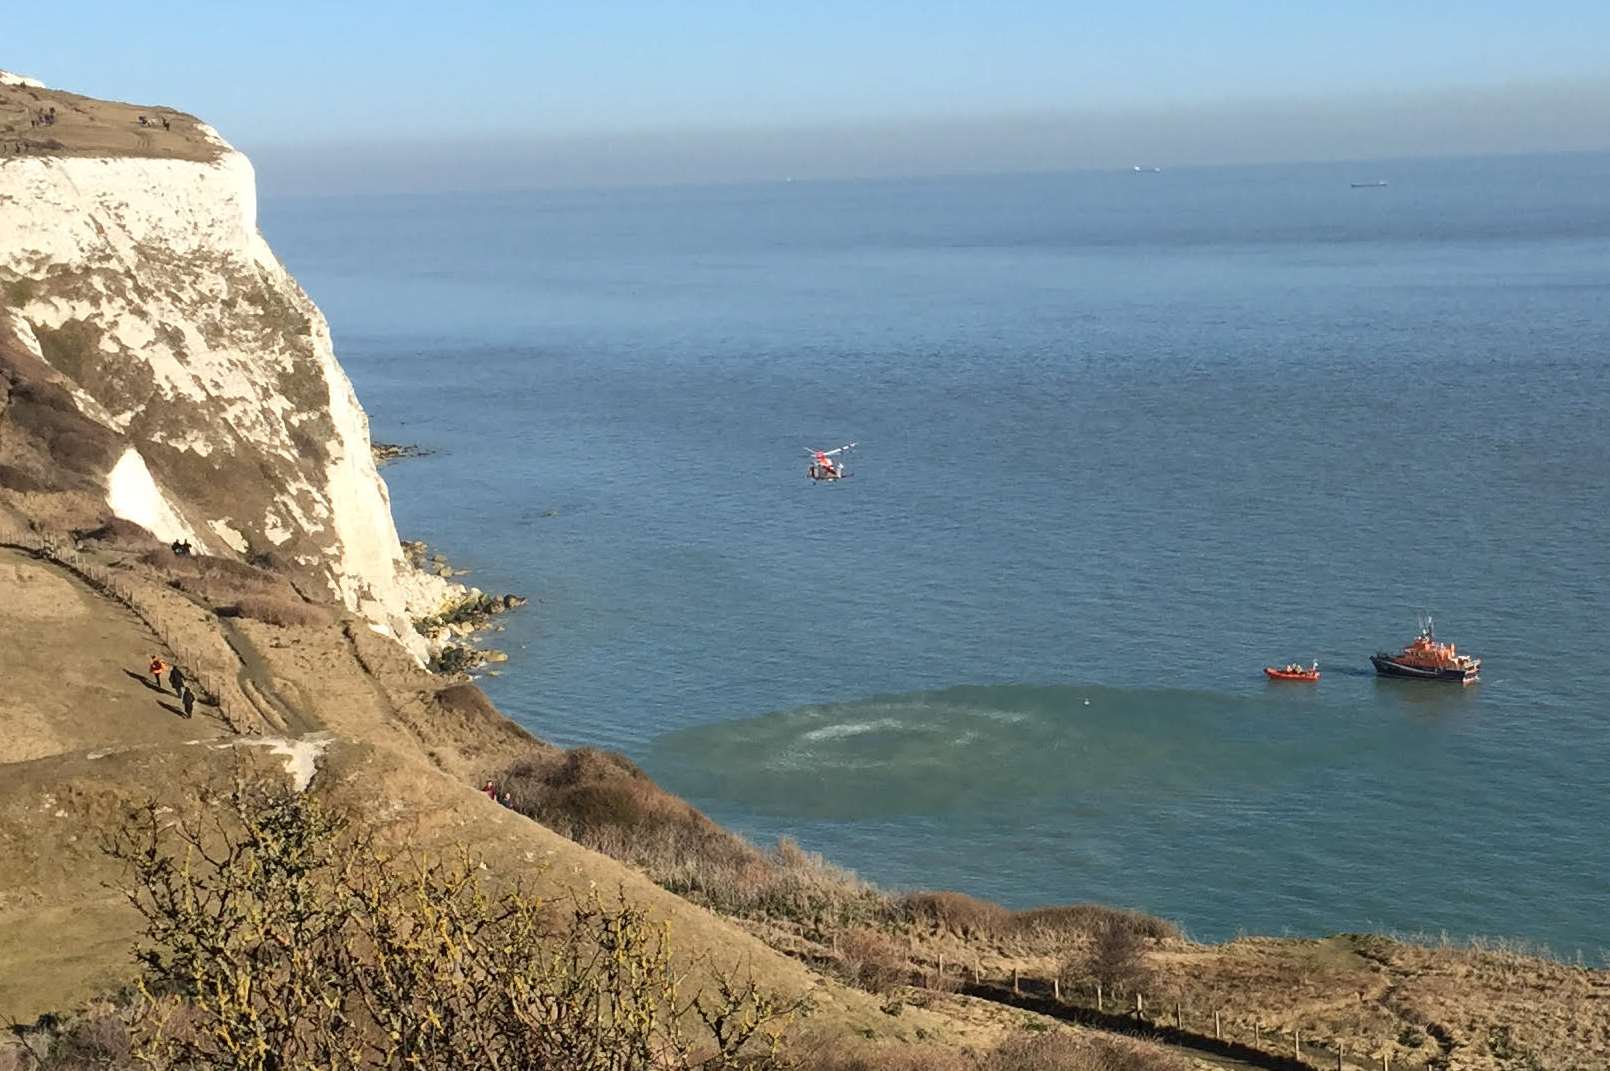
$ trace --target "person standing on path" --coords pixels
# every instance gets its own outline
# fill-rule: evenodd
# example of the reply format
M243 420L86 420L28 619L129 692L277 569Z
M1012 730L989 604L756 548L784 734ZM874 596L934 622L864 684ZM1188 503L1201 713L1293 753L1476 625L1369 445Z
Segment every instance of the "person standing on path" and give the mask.
M195 702L195 697L192 691L188 687L184 687L181 694L181 699L184 715L187 719L193 717L193 709Z
M148 670L152 676L154 684L158 691L162 691L162 675L167 666L159 656L153 655L148 667Z
M175 695L182 695L184 689L185 679L182 672L176 663L170 668L168 676L169 683L173 688Z

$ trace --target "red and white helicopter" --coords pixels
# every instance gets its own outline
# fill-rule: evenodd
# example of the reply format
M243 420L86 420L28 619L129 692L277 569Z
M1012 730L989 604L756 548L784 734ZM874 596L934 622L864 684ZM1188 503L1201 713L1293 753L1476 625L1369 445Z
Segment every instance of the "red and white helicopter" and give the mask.
M811 455L812 461L807 470L808 478L816 482L835 481L847 477L851 474L845 469L843 461L836 458L854 448L857 444L852 442L831 450L817 450L808 448L806 452Z

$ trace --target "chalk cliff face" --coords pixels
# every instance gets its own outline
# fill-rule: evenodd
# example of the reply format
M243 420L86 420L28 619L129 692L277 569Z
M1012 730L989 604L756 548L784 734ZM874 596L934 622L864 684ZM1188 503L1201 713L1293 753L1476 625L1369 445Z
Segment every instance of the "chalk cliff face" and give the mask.
M407 619L434 611L451 593L445 581L420 573L403 559L386 490L372 459L367 418L335 357L325 317L280 264L257 229L255 179L250 163L208 127L176 112L117 105L47 91L14 78L0 83L0 141L18 135L0 154L0 358L10 370L12 406L0 381L0 456L27 491L97 491L111 514L138 523L164 540L185 539L209 553L272 561L393 633L413 647L420 644ZM60 431L67 417L97 425Z

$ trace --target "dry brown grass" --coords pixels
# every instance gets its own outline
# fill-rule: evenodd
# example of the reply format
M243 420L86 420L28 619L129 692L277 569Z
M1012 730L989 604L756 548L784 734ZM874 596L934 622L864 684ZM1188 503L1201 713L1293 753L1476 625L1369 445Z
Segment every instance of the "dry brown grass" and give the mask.
M584 845L640 869L666 889L724 914L747 918L785 920L818 935L847 926L889 923L897 917L889 896L784 837L773 850L763 851L714 823L689 804L659 787L628 759L615 753L586 748L568 752L537 754L516 762L495 779L514 809Z
M333 620L331 613L325 608L306 603L285 578L270 571L233 559L202 554L175 555L167 545L160 544L140 554L140 564L166 580L169 586L186 593L215 609L222 616L248 618L282 626L325 626Z
M1138 912L1095 904L1080 904L1012 910L992 902L952 891L910 893L900 899L899 905L912 921L965 939L1001 942L1024 942L1055 947L1072 938L1090 937L1115 926L1144 939L1157 940L1180 937L1179 928L1172 922Z
M911 981L911 972L905 952L899 944L883 932L863 928L851 930L840 939L838 969L844 980L857 987L878 994L884 994Z
M32 443L53 483L62 483L70 477L90 479L101 485L127 445L116 433L79 413L70 395L56 384L33 381L19 384L13 388L6 418L11 427Z
M797 1071L979 1071L978 1058L959 1049L928 1044L910 1045L870 1045L857 1039L849 1039L839 1036L802 1044L796 1049Z
M240 597L231 605L217 608L219 615L226 617L243 617L281 627L320 627L330 625L333 620L329 609L311 604L267 595L248 595Z
M584 844L605 846L628 853L628 861L642 864L660 861L651 856L667 851L725 860L746 855L744 843L712 822L684 801L662 790L625 756L589 747L566 752L537 754L512 764L498 780L513 808Z
M21 86L0 86L0 139L8 156L20 142L23 146L22 155L75 155L156 157L208 161L217 159L221 151L202 134L197 119L169 108L103 101L62 91ZM49 126L33 126L31 120L37 113L54 109L56 121ZM146 117L146 125L139 124L140 116Z
M42 474L32 473L14 465L0 464L0 489L22 493L30 493L53 492L61 489L57 484L44 478Z
M141 556L141 562L169 579L187 576L198 576L238 583L249 590L266 587L285 588L284 580L271 572L230 558L196 553L185 556L176 555L165 545L149 551Z
M979 1071L1190 1071L1192 1065L1187 1059L1160 1046L1130 1040L1061 1030L1009 1039L981 1062Z
M472 683L465 682L451 685L438 691L435 698L447 710L470 719L490 721L501 721L503 716L478 686Z
M954 891L920 891L907 894L899 903L915 922L964 937L994 938L1009 929L1012 911L996 903Z
M798 1054L797 1071L1191 1071L1191 1061L1161 1046L1127 1039L1059 1029L1046 1032L1025 1033L1009 1038L989 1052L973 1053L954 1047L931 1045L903 1046L871 1046L844 1038L827 1039Z
M147 529L131 521L113 516L96 528L76 533L79 539L100 544L105 547L134 552L144 555L166 548L164 544Z

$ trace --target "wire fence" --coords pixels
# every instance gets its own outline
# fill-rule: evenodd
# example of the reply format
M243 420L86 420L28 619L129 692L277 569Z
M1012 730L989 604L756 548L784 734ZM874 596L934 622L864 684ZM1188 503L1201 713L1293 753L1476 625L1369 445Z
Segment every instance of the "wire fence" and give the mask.
M215 709L224 723L236 733L252 732L261 726L265 718L243 691L232 656L198 651L167 624L171 617L141 585L124 571L111 568L80 552L71 540L49 533L42 533L0 515L0 544L51 562L68 571L99 592L127 607L163 644L194 686L199 702Z
M985 973L979 961L957 962L941 955L918 964L917 984L940 991L955 991L1036 1012L1065 1021L1146 1038L1215 1055L1275 1071L1387 1071L1422 1066L1393 1056L1392 1045L1365 1046L1329 1035L1323 1029L1266 1025L1261 1017L1225 1007L1202 1008L1177 1000L1155 1000L1140 992L1112 993L1098 984L1064 985L1059 977L1040 978L1015 969L1007 976Z

